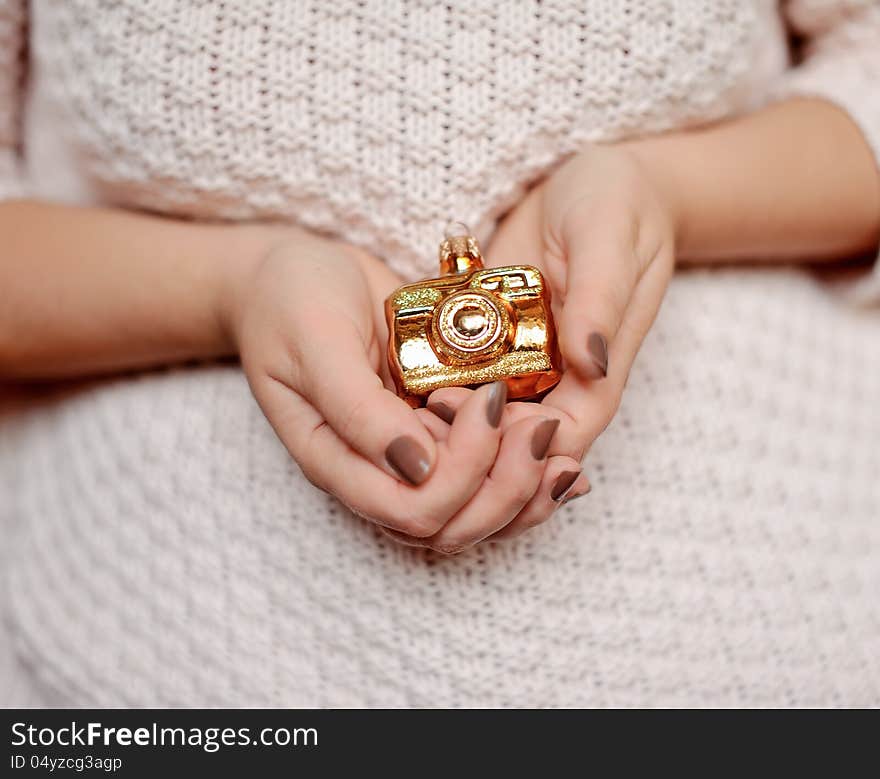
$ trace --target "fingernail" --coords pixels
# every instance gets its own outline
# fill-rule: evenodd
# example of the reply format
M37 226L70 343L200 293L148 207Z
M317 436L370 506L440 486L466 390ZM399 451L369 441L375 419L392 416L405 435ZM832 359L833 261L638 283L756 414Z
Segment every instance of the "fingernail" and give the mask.
M558 502L562 500L577 479L581 471L563 471L557 478L551 490L550 496L552 500Z
M574 495L569 496L565 496L561 503L566 504L572 501L584 496L590 493L592 489L592 485L588 485L587 489L583 492L578 493Z
M533 433L530 446L532 456L537 460L542 460L546 455L553 437L561 420L548 418L538 424Z
M492 384L489 392L486 410L487 420L491 427L496 428L499 426L507 396L507 386L505 382L501 381L497 381Z
M449 424L453 423L455 416L455 410L444 402L436 401L427 404L427 409L441 419Z
M427 452L416 440L409 436L400 436L392 441L386 449L385 456L390 466L405 480L415 486L424 482L428 475L431 467Z
M605 338L599 333L595 332L590 334L588 341L588 350L592 360L603 378L607 375L608 359L607 343Z

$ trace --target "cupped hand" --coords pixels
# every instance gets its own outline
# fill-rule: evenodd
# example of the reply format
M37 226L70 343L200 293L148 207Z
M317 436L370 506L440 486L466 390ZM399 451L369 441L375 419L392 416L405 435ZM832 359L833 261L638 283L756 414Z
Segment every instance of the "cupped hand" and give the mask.
M538 414L502 423L507 392L501 383L484 386L460 399L452 425L424 409L413 410L391 390L386 361L387 332L382 302L401 281L376 258L344 244L299 231L287 234L238 280L225 314L254 395L275 430L310 482L338 497L356 513L375 522L399 540L450 552L459 551L502 529L530 506L548 470L579 467L567 457L554 457L551 469L546 454L557 423ZM541 514L545 506L529 509L532 515Z
M505 417L512 425L534 416L551 416L561 421L549 453L579 461L616 413L632 363L659 309L674 266L674 209L638 156L625 148L593 146L567 161L546 180L532 189L501 223L487 250L488 265L533 264L542 269L551 288L554 312L565 369L560 383L539 403L510 403ZM452 414L468 396L464 389L443 389L432 394L431 403L442 403ZM519 518L500 531L496 538L517 535L532 523ZM569 497L579 496L590 488L583 476L570 487Z

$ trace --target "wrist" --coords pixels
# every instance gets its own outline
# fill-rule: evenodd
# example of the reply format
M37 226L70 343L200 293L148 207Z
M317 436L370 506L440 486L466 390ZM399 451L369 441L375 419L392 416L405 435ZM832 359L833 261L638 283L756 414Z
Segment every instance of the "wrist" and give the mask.
M716 262L829 259L853 256L876 249L878 232L878 180L870 149L850 117L827 101L802 99L778 103L737 118L700 128L620 144L630 152L662 195L675 219L677 260Z
M256 224L245 224L224 228L230 232L221 237L223 248L220 254L219 271L213 297L213 317L217 327L217 336L226 354L238 354L238 332L247 292L265 259L277 248L290 240L295 228Z
M632 156L639 168L642 175L653 191L668 219L673 231L677 254L687 254L690 248L692 234L690 228L692 210L688 201L688 189L683 180L683 171L680 167L685 161L666 137L639 140L622 144L621 148Z

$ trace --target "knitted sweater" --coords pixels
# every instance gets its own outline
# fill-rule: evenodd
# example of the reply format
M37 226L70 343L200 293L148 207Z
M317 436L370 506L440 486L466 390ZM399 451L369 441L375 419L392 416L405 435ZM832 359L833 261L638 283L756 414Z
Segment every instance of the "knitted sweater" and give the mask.
M781 269L680 272L635 365L619 414L585 460L594 493L559 510L550 522L514 542L486 544L452 559L397 546L308 483L272 433L234 364L178 369L90 383L0 413L5 635L0 637L0 702L119 705L880 705L880 414L880 315L851 306L806 272ZM470 224L483 240L526 185L580 146L719 120L794 93L822 96L846 109L880 155L880 4L871 0L704 0L459 2L128 2L0 0L0 193L110 205L200 219L292 221L376 250L406 278L433 274L432 244L451 215ZM866 300L878 295L877 274L866 270L855 291ZM787 33L803 39L802 61L793 66Z

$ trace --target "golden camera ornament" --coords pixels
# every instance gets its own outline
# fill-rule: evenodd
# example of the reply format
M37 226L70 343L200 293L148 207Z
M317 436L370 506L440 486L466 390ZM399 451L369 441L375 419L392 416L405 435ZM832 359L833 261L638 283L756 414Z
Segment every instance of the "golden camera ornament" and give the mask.
M398 395L414 407L422 406L429 394L439 388L453 386L473 387L502 379L508 386L508 400L537 399L560 381L561 365L550 302L550 291L539 269L527 264L485 269L478 243L464 226L448 233L439 248L440 277L402 286L387 298L385 307L389 333L388 362Z

